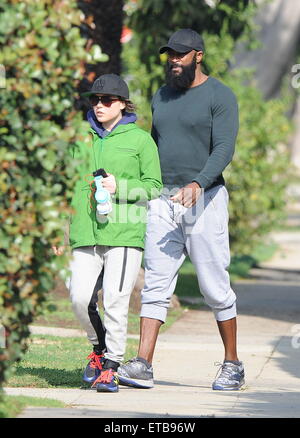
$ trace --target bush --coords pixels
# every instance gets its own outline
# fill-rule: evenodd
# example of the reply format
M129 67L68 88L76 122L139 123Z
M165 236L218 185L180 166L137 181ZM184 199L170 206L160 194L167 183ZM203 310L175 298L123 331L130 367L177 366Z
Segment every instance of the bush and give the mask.
M285 100L271 100L266 102L258 90L250 85L246 87L242 85L241 72L237 72L225 81L231 87L238 97L240 110L240 127L234 159L224 173L230 195L230 228L231 246L233 255L248 255L260 244L265 240L269 240L269 233L279 225L286 216L287 189L291 176L291 165L290 154L286 143L291 126L285 114L287 107Z
M6 73L5 89L1 90L0 103L1 118L0 125L1 140L0 149L1 166L0 181L1 192L0 213L2 219L0 263L0 305L1 323L6 329L6 347L0 351L0 386L7 377L10 364L21 357L27 347L28 326L39 312L46 295L53 288L55 275L66 263L66 258L52 256L51 245L60 244L63 238L63 216L68 214L68 204L75 179L75 170L78 163L71 162L66 152L69 146L80 139L80 133L86 126L80 114L76 114L73 108L77 85L84 72L84 63L87 59L84 48L85 40L81 39L79 31L80 15L75 1L28 0L21 2L5 0L1 3L0 38L2 49L0 56L0 64L4 65Z
M283 97L266 101L255 85L255 71L243 69L229 69L230 61L234 61L233 55L235 46L232 38L224 28L220 37L213 35L205 34L205 39L208 50L205 59L205 69L213 76L218 78L231 88L236 95L238 100L240 125L234 158L224 173L227 187L230 194L230 226L231 248L232 256L251 256L254 249L266 239L271 231L278 226L285 217L285 208L287 196L286 189L291 177L290 153L286 144L291 130L291 124L286 115L289 108L289 103L285 93Z

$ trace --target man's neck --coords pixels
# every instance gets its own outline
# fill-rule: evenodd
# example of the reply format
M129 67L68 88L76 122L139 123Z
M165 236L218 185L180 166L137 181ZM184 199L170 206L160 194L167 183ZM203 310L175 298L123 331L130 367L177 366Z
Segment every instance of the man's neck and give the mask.
M198 86L205 82L208 78L208 76L203 73L200 69L197 69L196 71L195 78L190 87L191 88Z

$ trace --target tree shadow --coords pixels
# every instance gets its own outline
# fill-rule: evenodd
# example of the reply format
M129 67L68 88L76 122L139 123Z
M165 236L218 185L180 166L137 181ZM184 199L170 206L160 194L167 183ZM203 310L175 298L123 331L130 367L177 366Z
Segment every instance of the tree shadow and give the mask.
M300 392L283 390L279 391L274 391L258 390L256 388L252 392L247 390L238 392L238 401L235 402L233 407L228 398L229 394L220 392L219 396L220 398L220 407L222 396L225 400L223 406L224 415L218 412L218 417L257 418L298 418L299 414L299 402ZM207 404L209 407L209 399Z
M300 369L299 363L300 351L300 324L293 326L291 336L286 335L279 337L275 339L273 344L277 354L278 352L280 356L274 355L271 360L276 361L280 369L297 378L300 379ZM300 385L300 380L299 381L299 387Z
M300 270L295 269L277 268L267 267L269 268L264 268L256 265L253 269L251 269L246 278L253 280L263 280L276 281L299 282L300 285Z

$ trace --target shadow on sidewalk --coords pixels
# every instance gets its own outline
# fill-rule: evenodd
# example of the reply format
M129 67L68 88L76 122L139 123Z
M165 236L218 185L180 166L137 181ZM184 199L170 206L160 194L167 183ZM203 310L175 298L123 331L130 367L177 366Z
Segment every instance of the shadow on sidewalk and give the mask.
M233 286L237 296L237 301L238 313L244 315L253 315L276 320L292 322L296 323L300 322L300 284L291 284L287 281L266 281L262 280L259 282L236 282Z
M258 281L262 280L275 281L273 282L279 281L298 282L300 287L300 270L296 269L277 268L273 267L257 267L251 269L249 277L248 276L249 280L254 280Z
M275 339L273 344L276 349L276 354L270 360L277 363L281 370L285 371L286 373L299 379L299 388L300 386L300 368L299 364L300 354L300 324L296 324L298 325L293 326L291 332L291 336L285 336L279 337ZM277 357L279 353L280 357Z
M224 396L223 408L220 408L221 402L219 405L218 417L222 417L222 409L225 417L256 418L297 418L300 414L299 402L300 392L283 390L279 392L262 390L256 389L252 392L248 390L240 391L238 395L238 400L232 407L227 393L220 392L219 394L220 401Z

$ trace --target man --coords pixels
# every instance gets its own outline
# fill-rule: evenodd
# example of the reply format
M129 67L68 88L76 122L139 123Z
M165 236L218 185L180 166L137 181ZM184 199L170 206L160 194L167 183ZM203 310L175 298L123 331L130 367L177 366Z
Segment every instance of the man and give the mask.
M145 254L145 284L142 295L140 344L137 357L119 367L118 372L121 384L145 388L153 387L153 374L152 361L159 329L166 319L167 309L176 284L178 271L186 256L189 256L196 270L199 286L206 302L213 310L224 346L225 356L220 372L212 386L216 390L237 390L244 384L244 368L237 355L236 340L236 296L231 287L227 270L230 260L228 229L228 196L222 172L232 159L238 128L238 109L236 99L232 91L218 80L204 74L200 68L205 46L202 37L190 29L181 29L173 34L166 45L160 48L160 53L167 52L168 58L165 86L161 87L154 96L152 103L153 124L152 134L158 146L164 186L164 192L159 199L150 201ZM171 196L166 196L167 190L171 190Z

